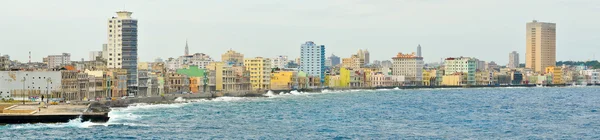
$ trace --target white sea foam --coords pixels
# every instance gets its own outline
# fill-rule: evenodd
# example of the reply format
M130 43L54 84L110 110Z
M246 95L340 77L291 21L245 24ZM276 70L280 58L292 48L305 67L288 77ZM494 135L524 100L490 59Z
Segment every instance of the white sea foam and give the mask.
M137 120L143 116L135 115L134 113L128 112L121 112L116 110L114 111L110 111L108 115L110 118L109 122L117 120Z
M45 123L29 124L25 124L9 125L9 128L12 129L32 129L51 128L89 128L92 126L107 126L107 124L105 123L96 123L88 121L82 122L82 119L80 118L75 118L77 119L73 119L66 123Z
M187 100L182 97L178 97L173 101L176 102L187 102L185 101Z
M400 90L400 88L399 87L395 87L394 90Z
M234 101L249 100L249 98L243 97L218 97L209 101L218 101L216 102L223 101L225 102Z
M135 103L137 104L132 104L122 110L127 111L143 109L153 109L170 108L179 108L185 105L187 103L183 103L167 104L155 104L139 103ZM118 107L117 109L119 109Z
M263 95L269 97L274 97L275 96L273 92L270 90L268 92Z
M350 90L350 92L359 92L364 90L356 89L352 89L354 90Z

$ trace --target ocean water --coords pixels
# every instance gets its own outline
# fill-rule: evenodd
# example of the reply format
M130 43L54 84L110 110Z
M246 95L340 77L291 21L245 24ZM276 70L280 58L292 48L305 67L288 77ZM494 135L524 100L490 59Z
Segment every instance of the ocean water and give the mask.
M188 101L180 99L182 103L157 105L139 104L125 108L116 108L108 114L112 117L109 122L103 123L80 122L76 119L68 123L50 124L25 124L0 126L0 139L600 139L600 87L586 87L584 88L501 88L459 89L383 90L325 91L321 93L306 93L294 92L281 95L266 94L270 98L250 98L224 97L211 100L198 100Z

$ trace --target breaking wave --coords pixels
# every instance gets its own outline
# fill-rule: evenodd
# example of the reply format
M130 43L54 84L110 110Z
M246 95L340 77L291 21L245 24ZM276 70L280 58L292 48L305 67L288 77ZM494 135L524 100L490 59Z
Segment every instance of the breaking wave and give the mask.
M25 124L21 124L9 125L5 126L8 127L10 129L36 129L55 128L89 128L92 126L103 126L107 124L101 123L95 123L88 121L82 122L82 119L80 118L75 118L77 119L73 119L66 123L49 123Z

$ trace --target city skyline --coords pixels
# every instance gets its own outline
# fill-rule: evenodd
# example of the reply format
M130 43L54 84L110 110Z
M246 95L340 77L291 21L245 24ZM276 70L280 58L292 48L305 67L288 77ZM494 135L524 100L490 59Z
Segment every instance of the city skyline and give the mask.
M70 2L81 6L68 6L59 11L45 6L49 4L63 4L68 2L54 2L38 1L30 7L16 9L12 7L3 7L4 13L20 13L2 15L14 21L2 23L5 35L0 36L0 45L6 48L16 48L0 52L22 62L28 62L28 52L32 51L32 61L41 62L42 58L52 54L70 53L72 60L87 58L90 51L99 51L101 45L106 41L106 17L114 16L114 11L125 10L135 12L135 18L143 21L139 28L139 58L143 61L151 61L158 57L165 59L179 56L184 49L186 37L189 42L189 53L205 53L219 61L219 55L231 48L243 54L248 58L259 57L271 58L280 55L285 55L293 59L299 57L299 50L294 48L306 41L314 41L327 46L327 56L334 54L345 57L352 54L359 49L367 49L373 54L371 60L387 60L397 52L417 52L414 46L421 44L425 63L438 62L441 58L463 56L475 57L487 61L494 61L501 65L507 64L506 53L513 51L521 52L520 57L525 59L524 23L536 19L545 22L557 23L561 26L557 31L557 61L568 60L586 61L593 58L598 51L597 46L593 41L599 38L590 33L600 30L600 28L592 25L597 21L573 22L582 17L593 16L592 8L600 2L573 1L565 4L557 1L545 1L547 8L540 9L527 7L540 1L517 2L493 1L484 2L467 0L454 3L439 1L406 1L402 2L334 1L281 2L274 4L285 7L268 6L273 1L240 2L241 5L235 5L228 1L222 3L214 2L203 3L208 9L189 7L196 1L166 2L155 2L127 1L120 5L74 1ZM505 13L482 9L481 15L467 12L472 9L513 7L515 2L523 5L514 6L515 11ZM451 8L466 8L452 12L451 20L442 11ZM281 49L276 55L256 50L275 50ZM352 6L356 9L346 9L336 5ZM323 20L323 22L306 22L307 19ZM460 2L470 2L473 6L463 6ZM569 10L569 14L579 16L565 16L564 10ZM443 9L438 11L426 10L434 7ZM577 5L577 9L570 8L564 5ZM76 25L64 24L65 19ZM215 14L205 14L219 9ZM173 9L163 5L182 8ZM242 17L247 14L254 14L246 18ZM397 10L394 5L405 9ZM280 14L270 13L281 10ZM263 7L258 12L255 7ZM26 38L21 32L28 33ZM305 11L315 12L302 14ZM71 11L87 11L80 13ZM281 18L289 16L297 18ZM233 7L224 10L223 7ZM361 19L371 19L366 22ZM260 30L261 35L255 35Z

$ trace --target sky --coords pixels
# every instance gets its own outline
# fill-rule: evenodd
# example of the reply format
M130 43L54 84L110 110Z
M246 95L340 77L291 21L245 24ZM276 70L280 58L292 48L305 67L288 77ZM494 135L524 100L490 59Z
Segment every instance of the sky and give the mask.
M487 61L494 61L501 65L507 64L510 51L518 51L523 64L525 52L525 24L535 19L542 22L552 22L557 24L557 60L573 60L582 61L600 58L600 0L167 0L110 0L94 1L72 0L20 0L3 2L0 7L0 55L8 54L14 59L24 62L28 61L28 51L32 51L32 61L40 62L44 56L66 52L72 55L71 60L89 59L89 51L100 51L107 40L107 20L121 10L133 11L132 17L138 19L138 54L141 61L153 61L156 57L165 58L183 55L186 38L189 43L191 53L206 53L216 60L220 60L220 55L230 49L243 53L247 57L273 57L285 54L291 58L299 57L300 45L307 41L325 45L327 56L334 54L343 58L349 57L360 49L368 49L372 60L389 60L399 52L408 53L416 51L417 45L421 45L425 62L439 62L441 58L465 56L475 57Z

